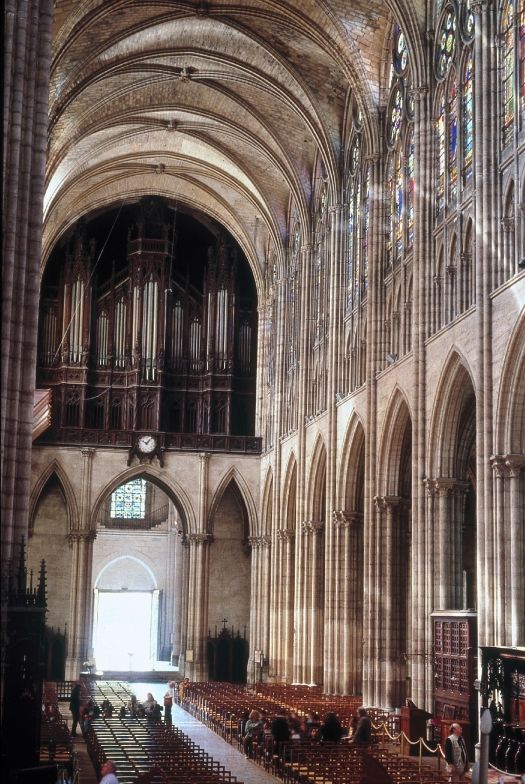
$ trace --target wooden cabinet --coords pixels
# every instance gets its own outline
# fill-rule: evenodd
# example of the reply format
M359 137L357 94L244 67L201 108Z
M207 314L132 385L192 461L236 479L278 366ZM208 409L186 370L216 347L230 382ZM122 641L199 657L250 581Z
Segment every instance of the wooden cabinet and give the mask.
M477 670L477 614L472 611L443 611L433 613L434 679L434 716L443 722L442 736L447 737L449 733L447 729L454 720L470 728L468 735L471 741L477 734L477 693L474 686ZM466 736L467 744L471 752L469 742Z

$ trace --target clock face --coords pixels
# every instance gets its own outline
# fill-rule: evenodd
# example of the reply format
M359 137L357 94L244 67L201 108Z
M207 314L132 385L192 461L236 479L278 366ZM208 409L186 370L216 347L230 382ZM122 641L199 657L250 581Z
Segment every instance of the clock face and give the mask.
M156 441L154 437L150 435L142 435L138 440L137 445L140 451L145 454L148 454L154 451L156 446Z

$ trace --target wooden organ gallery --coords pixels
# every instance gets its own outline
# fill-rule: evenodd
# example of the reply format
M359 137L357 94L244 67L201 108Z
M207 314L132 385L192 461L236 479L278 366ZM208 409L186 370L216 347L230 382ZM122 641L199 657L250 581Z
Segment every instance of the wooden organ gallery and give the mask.
M53 388L53 428L46 433L45 440L75 442L81 432L83 443L126 445L135 431L163 432L162 446L171 447L170 434L214 434L253 436L255 408L255 351L257 331L255 290L248 267L235 243L217 230L215 237L193 217L181 216L194 232L200 227L210 244L205 250L201 236L197 248L184 248L184 258L177 257L177 212L161 200L149 198L127 209L120 221L118 238L110 247L119 255L109 261L107 252L90 235L91 224L80 220L70 237L56 253L57 263L44 280L40 320L38 385ZM120 217L115 209L110 217L115 222ZM125 237L122 229L126 219L129 223Z

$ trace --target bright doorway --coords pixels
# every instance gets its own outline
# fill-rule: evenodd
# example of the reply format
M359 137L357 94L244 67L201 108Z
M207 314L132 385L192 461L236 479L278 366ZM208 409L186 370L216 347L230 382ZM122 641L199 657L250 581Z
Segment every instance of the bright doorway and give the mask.
M93 641L94 656L97 668L103 671L143 671L153 669L157 655L159 591L107 591L95 589Z

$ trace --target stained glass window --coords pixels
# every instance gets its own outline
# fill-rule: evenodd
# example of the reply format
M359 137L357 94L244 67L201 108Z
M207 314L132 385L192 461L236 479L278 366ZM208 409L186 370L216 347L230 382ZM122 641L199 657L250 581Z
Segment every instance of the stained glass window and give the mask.
M465 184L471 181L473 169L473 61L472 52L469 52L465 62L463 77L462 104L462 145L463 167L463 180Z
M400 132L403 115L403 95L399 84L394 90L392 94L389 106L388 128L387 139L391 147L395 146Z
M348 189L348 211L347 234L347 253L346 276L346 306L347 310L351 310L353 305L353 278L354 256L355 211L355 190L354 186L355 180L351 177Z
M365 187L363 202L363 254L362 293L365 297L368 287L368 241L369 233L370 211L370 168L367 164L365 171L365 175L364 179Z
M118 487L112 494L111 499L110 514L111 518L128 519L144 519L145 515L146 489L146 480L138 478Z
M456 34L457 24L456 13L452 6L448 6L446 11L443 17L439 31L436 49L436 74L439 79L444 79L447 74L451 63L454 57L456 48Z
M520 102L520 120L521 128L525 127L525 3L521 0L518 2L518 20L519 50L520 54L519 59L519 80Z
M403 235L404 201L404 187L401 150L398 148L395 159L395 175L394 198L394 221L395 243L395 254L398 259L402 255L404 248Z
M505 146L511 141L514 127L515 97L514 77L515 73L514 62L515 53L514 40L514 0L506 0L503 8L502 21L503 57L503 145Z
M404 34L400 27L396 25L394 32L394 37L393 56L392 61L395 72L399 75L403 75L405 72L408 64L409 54Z
M414 207L415 191L414 168L414 130L412 125L407 138L406 159L406 186L407 190L406 209L406 218L407 246L411 247L413 243L414 231Z
M436 137L437 159L437 180L436 197L437 203L436 205L438 213L444 209L445 199L445 103L443 90L441 91L438 106L438 110L436 122Z
M448 101L448 172L449 202L455 202L457 195L457 123L458 119L457 112L457 86L455 77L452 76L449 84Z
M394 167L394 155L391 154L388 160L386 172L386 176L387 192L389 204L389 211L387 229L387 253L389 264L393 265L394 249L394 237L395 215L395 190Z
M463 13L462 18L463 24L462 29L464 38L469 42L473 39L475 30L475 21L474 14L472 10L470 0L466 0L463 6Z

